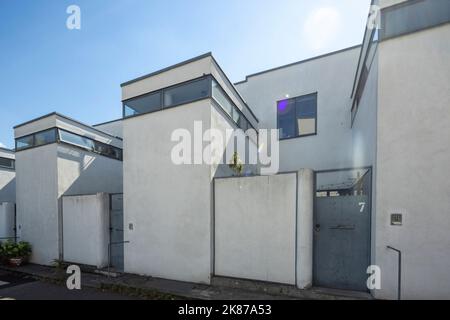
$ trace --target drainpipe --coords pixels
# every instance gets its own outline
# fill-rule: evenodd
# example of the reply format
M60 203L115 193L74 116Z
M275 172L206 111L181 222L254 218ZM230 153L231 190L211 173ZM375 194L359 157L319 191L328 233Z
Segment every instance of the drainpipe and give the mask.
M401 300L401 285L402 267L402 252L399 250L393 247L389 246L387 246L387 248L393 251L397 252L398 256L398 292L397 296L398 300Z

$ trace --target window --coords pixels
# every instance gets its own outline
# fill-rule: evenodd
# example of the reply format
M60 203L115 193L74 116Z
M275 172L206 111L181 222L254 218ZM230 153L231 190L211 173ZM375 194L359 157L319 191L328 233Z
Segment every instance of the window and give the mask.
M312 135L316 134L317 124L317 94L311 94L309 95L283 100L278 102L277 106L278 128L280 132L280 139L287 139L292 138Z
M157 92L155 93L136 98L129 100L124 103L124 116L127 117L139 114L150 112L157 111L162 109L161 98L161 92Z
M34 146L47 145L45 144L55 143L56 141L56 129L51 129L42 132L36 133L34 136Z
M61 141L64 142L74 145L93 151L94 149L94 141L91 139L74 134L63 130L59 130L60 138Z
M34 146L34 136L32 135L29 136L23 137L16 139L16 149L19 150L26 149Z
M220 85L212 75L206 75L200 79L194 80L171 87L165 88L143 96L123 101L123 114L124 118L133 116L162 110L169 107L181 105L206 98L213 98L217 103L234 122L238 126L245 131L251 128L257 131L249 120L248 122L248 114L257 122L259 122L248 107L244 104L244 111L248 111L246 117L236 106Z
M232 116L233 104L230 100L225 94L222 90L222 89L214 79L212 82L212 95L213 97L228 114L228 115Z
M14 169L15 167L15 160L13 159L6 158L0 157L0 167L10 169Z
M107 157L122 161L123 157L122 149L97 141L90 138L66 131L62 129L53 128L53 129L40 132L31 135L16 139L16 150L18 151L27 149L52 143L61 142L79 147L89 151L97 153Z
M104 156L118 160L123 160L122 150L119 148L85 137L72 133L60 129L60 140L63 142L80 147L89 151L95 152Z
M203 98L207 98L210 94L209 89L209 78L205 78L200 80L194 81L189 83L164 90L164 107L168 107L172 106L186 103L198 100Z

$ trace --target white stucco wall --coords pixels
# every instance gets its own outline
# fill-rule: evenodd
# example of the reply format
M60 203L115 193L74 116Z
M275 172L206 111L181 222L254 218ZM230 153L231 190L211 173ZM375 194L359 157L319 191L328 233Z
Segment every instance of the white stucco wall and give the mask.
M450 42L443 39L450 39L450 24L382 42L379 50L379 91L377 173L377 228L376 235L377 243L376 262L382 269L382 290L375 293L378 298L395 298L397 290L397 257L395 253L386 249L387 244L403 251L403 287L402 294L405 299L450 299L450 283L449 279L450 261L449 249L450 245L450 203L447 198L450 193L450 182L448 171L450 160L450 146L448 138L450 134L450 114L448 108L450 104L450 65L449 60ZM403 226L390 226L390 217L391 213L402 213L404 221Z
M0 205L0 238L11 238L15 236L14 227L15 229L15 204L13 203L1 202ZM5 240L0 240L0 242L3 241Z
M242 178L215 179L215 275L224 276L290 284L296 285L296 219L297 177L295 173L272 176L265 176Z
M5 168L0 167L0 202L10 202L15 203L16 199L15 200L16 188L15 175L15 170L11 169ZM14 152L6 149L0 148L0 157L8 159L15 159L15 155Z
M63 252L63 244L61 211L62 205L60 200L63 195L81 195L101 193L123 193L122 162L87 151L77 147L54 143L49 145L41 146L16 152L17 190L17 215L18 233L21 240L30 242L33 248L32 262L44 265L51 265L55 259L61 259ZM15 128L15 138L49 128L57 127L122 148L122 141L111 136L60 115L55 114Z
M260 120L259 128L272 129L277 129L277 102L286 98L287 94L290 98L318 92L317 121L318 131L316 136L312 136L280 141L280 172L287 171L294 171L304 168L311 168L317 170L343 168L351 166L352 160L351 142L352 138L350 119L348 111L351 105L350 96L359 56L359 47L348 50L256 75L248 78L246 82L237 84L237 88Z
M107 123L93 126L98 130L103 131L111 135L121 138L123 137L123 125L122 120L118 120L116 121Z
M83 196L70 196L62 198L63 226L63 235L64 261L80 264L94 266L101 268L108 266L109 221L109 194L102 194Z
M57 151L58 161L57 159L58 169L58 197L65 195L83 195L101 193L123 193L123 162L70 146L62 145L58 145Z
M16 200L16 182L15 177L16 179L16 175L15 171L7 169L1 168L0 169L0 202L15 202Z
M124 120L124 213L125 229L124 238L130 242L125 249L125 272L177 280L205 283L210 283L211 265L211 170L209 165L174 165L171 160L171 150L179 142L171 142L172 131L179 128L187 129L193 135L194 121L202 121L205 129L210 127L211 115L211 107L209 99L182 106Z
M16 154L17 188L17 215L18 235L21 241L29 241L33 247L33 252L31 258L31 262L44 265L51 265L54 260L59 258L58 213L57 186L57 144L46 145L41 147L19 152Z

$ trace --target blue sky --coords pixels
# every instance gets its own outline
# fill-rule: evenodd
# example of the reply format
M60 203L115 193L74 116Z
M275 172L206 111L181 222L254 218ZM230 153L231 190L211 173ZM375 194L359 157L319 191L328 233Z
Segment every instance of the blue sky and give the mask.
M211 51L232 81L244 80L245 75L358 44L362 41L370 0L229 0L225 1L197 0L182 1L122 0L0 0L0 145L14 147L12 126L45 114L56 111L86 123L93 124L119 118L121 114L120 84L126 81L204 53ZM81 30L70 30L66 29L67 7L74 4L81 8Z

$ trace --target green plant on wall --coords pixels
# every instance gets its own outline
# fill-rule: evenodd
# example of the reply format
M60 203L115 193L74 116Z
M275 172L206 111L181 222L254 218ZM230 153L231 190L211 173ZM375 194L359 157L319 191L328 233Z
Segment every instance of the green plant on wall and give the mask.
M234 152L233 156L229 165L230 169L233 170L236 176L241 176L243 171L243 166L242 162L239 157L239 154L236 152Z

